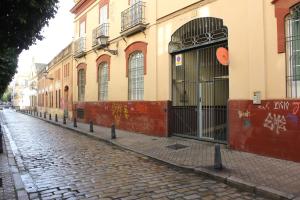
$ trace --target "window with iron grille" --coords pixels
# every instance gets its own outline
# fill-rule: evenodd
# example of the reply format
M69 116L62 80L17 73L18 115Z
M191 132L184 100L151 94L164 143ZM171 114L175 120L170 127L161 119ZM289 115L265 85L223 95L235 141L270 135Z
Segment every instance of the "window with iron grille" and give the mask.
M106 101L108 97L108 65L105 61L104 63L101 63L98 68L98 80L99 96L99 100L102 101Z
M85 91L85 71L84 69L80 69L78 72L78 101L84 101Z
M144 56L142 52L134 52L129 58L128 77L129 85L128 83L129 91L129 95L128 93L129 100L143 100L144 96Z
M287 52L286 50L287 62L287 97L294 98L299 98L300 96L300 4L296 5L293 9L292 7L290 14L286 17L286 44Z

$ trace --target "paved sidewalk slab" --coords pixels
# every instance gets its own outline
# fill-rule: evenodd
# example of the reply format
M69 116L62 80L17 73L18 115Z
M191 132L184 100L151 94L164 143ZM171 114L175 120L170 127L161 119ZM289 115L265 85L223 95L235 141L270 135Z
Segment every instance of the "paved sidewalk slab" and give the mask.
M177 137L161 138L144 135L121 130L116 130L117 134L117 139L111 141L111 129L99 126L94 126L94 133L89 133L89 124L77 123L78 128L73 128L73 121L67 121L66 125L62 125L62 119L57 123L48 120L47 117L46 121L78 132L94 138L103 140L125 148L145 155L170 164L199 172L223 181L257 193L264 194L272 198L282 199L292 199L300 196L300 163L271 158L249 153L236 151L228 149L224 144L221 149L223 164L225 168L222 172L213 171L214 153L214 143L205 142ZM176 150L168 148L169 145L180 144L187 147ZM45 120L43 117L39 119Z

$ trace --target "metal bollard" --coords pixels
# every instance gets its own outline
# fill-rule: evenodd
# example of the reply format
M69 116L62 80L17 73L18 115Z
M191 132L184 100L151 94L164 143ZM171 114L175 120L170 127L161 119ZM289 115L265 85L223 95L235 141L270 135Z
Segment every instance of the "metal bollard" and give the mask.
M74 118L74 125L75 129L77 126L77 121L75 117Z
M214 169L218 170L222 170L223 166L222 165L221 153L221 149L220 144L216 144L215 147L215 152L214 157L215 155L214 162Z
M42 113L40 111L40 117L42 117Z
M46 112L44 112L44 117L46 120Z
M52 117L50 112L49 116L49 120L52 120Z
M58 122L58 117L56 113L55 116L55 122Z
M90 121L90 132L94 132L93 127L93 123L94 122Z
M63 116L63 124L66 124L66 118L67 117Z
M111 129L111 139L116 139L115 125L116 124L112 124Z
M3 149L2 142L3 144L2 140L3 136L1 124L0 125L0 153L3 153Z

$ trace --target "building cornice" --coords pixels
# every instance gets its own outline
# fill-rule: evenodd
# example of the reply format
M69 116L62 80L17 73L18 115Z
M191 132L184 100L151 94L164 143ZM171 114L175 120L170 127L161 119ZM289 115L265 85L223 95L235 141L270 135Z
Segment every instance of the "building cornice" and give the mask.
M69 11L72 13L76 15L77 16L81 14L83 12L91 5L95 2L97 1L95 0L81 0Z

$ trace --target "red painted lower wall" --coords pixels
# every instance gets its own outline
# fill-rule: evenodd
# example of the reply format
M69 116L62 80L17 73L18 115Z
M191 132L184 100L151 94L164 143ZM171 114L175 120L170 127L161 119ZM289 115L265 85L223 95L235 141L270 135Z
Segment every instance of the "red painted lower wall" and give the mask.
M135 101L133 102L88 102L78 103L74 104L74 109L75 113L78 108L84 110L84 115L83 119L78 118L78 121L83 121L87 123L91 120L95 123L94 124L110 127L114 123L116 126L116 128L145 134L150 135L164 137L168 136L168 109L169 101L157 101L153 102L145 101L141 101L139 102Z
M253 105L252 101L240 100L233 100L229 102L229 144L231 148L238 150L245 151L268 156L289 160L300 162L300 100L274 100L262 101L262 105Z

